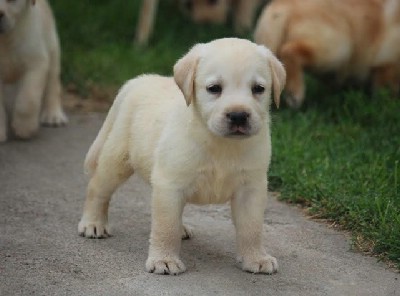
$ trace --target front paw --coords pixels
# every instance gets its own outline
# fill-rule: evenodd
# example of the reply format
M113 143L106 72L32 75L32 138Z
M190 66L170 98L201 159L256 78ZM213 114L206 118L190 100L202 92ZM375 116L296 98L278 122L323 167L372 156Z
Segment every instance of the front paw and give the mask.
M186 271L186 268L184 264L178 257L172 256L152 256L147 259L146 266L146 270L151 273L160 274L164 274L177 275Z
M37 134L39 127L37 117L29 115L25 117L21 116L16 116L13 121L12 126L12 128L15 134L18 138L25 139L29 139L33 137L33 136Z
M84 219L82 219L79 224L78 226L78 230L79 234L83 237L90 238L106 238L110 236L111 236L110 233L109 228L107 224L101 221L88 221Z
M45 126L51 126L55 127L64 125L68 123L68 121L67 117L64 113L61 108L55 108L51 109L44 109L42 112L40 120L41 124Z
M245 271L253 273L257 273L272 274L277 272L278 270L278 264L276 258L269 255L260 255L258 256L250 256L250 258L244 258L240 260L242 269Z

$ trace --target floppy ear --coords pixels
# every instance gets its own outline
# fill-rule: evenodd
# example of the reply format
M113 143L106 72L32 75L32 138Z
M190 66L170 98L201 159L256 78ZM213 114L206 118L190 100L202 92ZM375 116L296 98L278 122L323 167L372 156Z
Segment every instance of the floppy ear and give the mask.
M283 65L282 64L275 56L271 51L264 46L259 46L260 50L267 56L268 62L269 65L271 69L272 81L273 92L275 105L279 108L280 102L280 96L282 92L285 85L286 79L286 72Z
M176 83L182 92L185 98L188 107L194 98L195 94L195 79L197 66L200 58L200 54L203 44L197 44L184 56L180 59L177 62L174 66L174 78Z
M34 5L35 5L36 1L37 0L31 0L31 4Z
M272 75L272 80L274 96L274 101L277 107L278 108L279 108L280 102L280 96L282 92L285 85L286 79L286 72L282 64L275 56L271 55L270 61L269 61L271 69Z

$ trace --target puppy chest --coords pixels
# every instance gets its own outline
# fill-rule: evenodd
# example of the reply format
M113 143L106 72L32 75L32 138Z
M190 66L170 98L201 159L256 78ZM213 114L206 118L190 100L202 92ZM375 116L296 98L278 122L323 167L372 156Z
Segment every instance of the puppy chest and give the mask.
M202 204L224 203L230 200L239 186L245 184L245 176L239 171L230 171L228 172L215 169L210 169L208 170L199 170L191 187L188 191L188 197L187 201L191 203Z

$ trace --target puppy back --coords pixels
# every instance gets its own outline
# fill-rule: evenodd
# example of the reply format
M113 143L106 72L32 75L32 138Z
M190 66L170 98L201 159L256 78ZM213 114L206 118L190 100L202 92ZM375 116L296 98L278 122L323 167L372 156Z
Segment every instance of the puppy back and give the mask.
M288 19L291 12L290 5L287 5L286 1L277 2L273 2L265 7L257 23L256 28L254 34L254 39L256 43L265 45L276 55L284 40Z

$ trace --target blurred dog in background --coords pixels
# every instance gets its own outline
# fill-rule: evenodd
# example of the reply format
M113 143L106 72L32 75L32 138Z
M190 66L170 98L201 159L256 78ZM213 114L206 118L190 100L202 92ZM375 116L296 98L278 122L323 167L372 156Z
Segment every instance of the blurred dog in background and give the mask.
M281 59L287 71L286 98L287 104L292 107L301 107L305 96L305 87L303 73L304 69L312 69L319 73L324 72L331 72L336 74L337 80L341 82L351 78L362 82L371 77L373 87L389 86L395 92L399 92L400 38L400 0L273 0L263 11L258 21L254 35L255 41L268 47Z
M226 22L230 13L232 12L234 25L236 32L241 33L245 32L251 29L253 24L253 20L257 9L263 0L176 0L185 14L189 15L192 20L196 23L217 23L221 24ZM141 9L139 15L139 19L136 34L136 43L140 45L145 45L147 42L152 32L159 0L143 0Z
M58 126L66 123L67 119L62 109L61 103L60 62L60 48L54 20L50 7L45 0L0 0L0 142L7 141L7 127L8 123L6 110L9 102L12 107L11 126L16 136L23 139L27 139L33 136L38 130L40 122L47 125Z
M181 7L190 15L192 20L197 23L203 23L207 22L214 23L225 23L231 11L232 12L235 31L238 33L242 33L252 28L254 16L259 5L261 4L262 0L180 0Z

